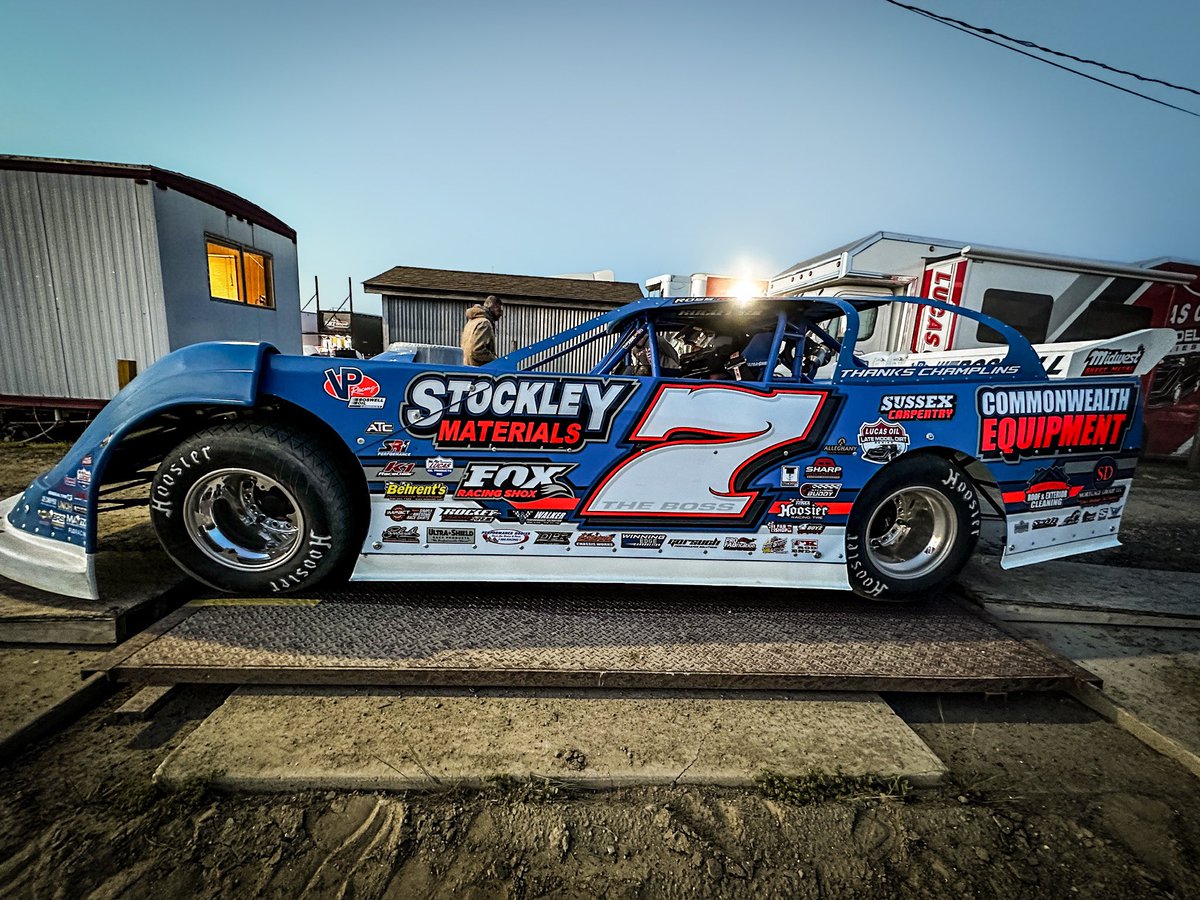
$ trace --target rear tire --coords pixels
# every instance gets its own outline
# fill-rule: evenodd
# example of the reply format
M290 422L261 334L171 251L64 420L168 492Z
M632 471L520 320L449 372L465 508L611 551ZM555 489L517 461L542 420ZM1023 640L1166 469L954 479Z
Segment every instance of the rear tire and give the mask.
M287 593L311 587L332 574L339 573L357 551L351 484L333 465L319 440L289 426L268 422L243 421L219 425L193 435L167 454L151 485L151 518L164 549L180 567L197 579L219 590L238 593Z
M951 461L929 454L903 457L884 468L866 487L855 502L850 515L846 535L847 566L852 589L861 596L880 601L903 601L916 599L951 583L968 561L977 544L981 524L979 492L969 477Z

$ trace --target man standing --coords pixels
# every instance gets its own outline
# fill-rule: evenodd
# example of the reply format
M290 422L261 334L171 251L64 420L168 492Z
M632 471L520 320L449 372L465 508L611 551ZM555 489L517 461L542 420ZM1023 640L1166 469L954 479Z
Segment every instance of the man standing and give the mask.
M502 302L494 295L489 295L482 304L470 307L465 314L467 320L462 333L461 341L464 366L479 366L487 364L497 358L495 336L495 324L502 317Z

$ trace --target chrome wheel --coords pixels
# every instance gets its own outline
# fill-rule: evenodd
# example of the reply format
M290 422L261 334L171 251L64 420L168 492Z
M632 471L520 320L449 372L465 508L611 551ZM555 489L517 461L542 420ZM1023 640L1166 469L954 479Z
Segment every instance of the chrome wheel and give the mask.
M285 561L298 551L305 533L303 516L293 495L277 481L261 473L239 468L225 468L203 475L187 492L183 506L183 519L188 536L207 556L227 567L247 571L271 568Z
M875 508L866 528L866 548L869 559L881 573L896 579L917 579L937 569L954 547L958 530L958 523L954 507L948 497L933 488L918 486L895 491Z

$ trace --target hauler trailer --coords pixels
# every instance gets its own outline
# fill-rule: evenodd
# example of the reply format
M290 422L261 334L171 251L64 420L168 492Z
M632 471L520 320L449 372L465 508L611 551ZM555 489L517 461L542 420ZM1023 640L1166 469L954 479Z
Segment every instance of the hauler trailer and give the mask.
M1147 455L1164 456L1187 452L1195 430L1200 391L1200 317L1200 297L1194 285L1200 265L1168 260L1131 264L1059 256L881 231L791 266L769 281L768 295L858 296L885 295L923 296L984 313L1008 323L1034 345L1092 342L1155 327L1174 327L1180 336L1173 354L1156 370L1145 417ZM986 325L929 307L894 303L876 315L863 314L858 344L861 351L911 354L971 349L993 350L1003 345L1002 337ZM1113 373L1133 371L1126 360L1101 360L1104 350L1096 349L1091 366ZM1058 354L1043 359L1052 376L1065 360Z

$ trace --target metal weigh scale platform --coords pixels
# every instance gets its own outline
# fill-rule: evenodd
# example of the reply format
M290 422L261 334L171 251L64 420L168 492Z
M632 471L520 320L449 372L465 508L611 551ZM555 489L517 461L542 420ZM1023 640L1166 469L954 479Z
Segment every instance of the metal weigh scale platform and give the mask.
M192 602L98 660L89 669L118 680L142 683L190 683L508 687L579 687L961 692L1064 690L1100 680L1040 646L1010 635L955 595L911 605L874 604L846 594L745 589L665 588L580 585L422 585L353 586L303 597L201 599Z

